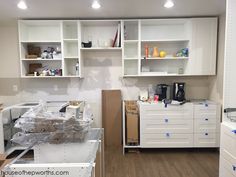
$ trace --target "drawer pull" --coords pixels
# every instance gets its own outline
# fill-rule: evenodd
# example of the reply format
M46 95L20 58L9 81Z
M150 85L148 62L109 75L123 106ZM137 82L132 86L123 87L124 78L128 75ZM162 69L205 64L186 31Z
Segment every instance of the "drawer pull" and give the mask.
M165 119L165 122L168 123L168 119Z
M232 130L233 133L236 134L236 130Z
M234 165L232 165L233 171L236 171L236 166Z
M205 133L206 136L208 136L208 133Z
M208 121L210 119L206 118L205 121Z
M166 137L170 137L170 133L166 133Z
M205 103L205 107L208 107L208 105L209 104Z

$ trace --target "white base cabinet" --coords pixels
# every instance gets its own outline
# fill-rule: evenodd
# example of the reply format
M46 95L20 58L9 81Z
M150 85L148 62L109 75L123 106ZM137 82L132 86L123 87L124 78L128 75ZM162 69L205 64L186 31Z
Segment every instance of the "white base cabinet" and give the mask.
M220 107L218 104L211 102L205 102L201 103L200 102L196 103L187 103L183 105L165 105L161 103L139 103L140 113L140 148L162 148L197 147L219 147L220 117Z
M166 108L165 105L160 103L154 104L144 103L140 103L140 143L141 147L191 147L193 143L193 136L192 132L193 128L193 121L192 117L193 113L192 104L185 104L181 106L169 105Z
M236 132L235 134L236 127L236 123L232 122L223 122L221 125L221 131L220 154L220 177L235 177L236 175Z
M219 147L220 129L220 107L218 104L210 103L197 103L193 104L194 113L193 117L194 121L194 127L193 131L194 137L194 147Z

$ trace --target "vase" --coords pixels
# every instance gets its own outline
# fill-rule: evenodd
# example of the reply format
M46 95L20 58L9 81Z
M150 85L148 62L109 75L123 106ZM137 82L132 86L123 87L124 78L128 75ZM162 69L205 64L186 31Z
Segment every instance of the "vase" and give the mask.
M159 56L158 49L159 48L155 47L153 49L153 57L158 57Z

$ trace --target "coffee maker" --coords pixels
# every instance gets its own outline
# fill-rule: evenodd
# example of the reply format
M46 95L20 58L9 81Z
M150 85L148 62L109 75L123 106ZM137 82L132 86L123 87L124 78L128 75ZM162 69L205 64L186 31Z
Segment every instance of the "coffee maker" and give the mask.
M170 92L171 94L170 87L171 86L164 84L158 84L156 90L156 95L160 96L159 97L160 102L161 101L165 99L170 99L171 95Z
M173 100L175 100L181 102L185 101L185 83L174 83L173 86Z

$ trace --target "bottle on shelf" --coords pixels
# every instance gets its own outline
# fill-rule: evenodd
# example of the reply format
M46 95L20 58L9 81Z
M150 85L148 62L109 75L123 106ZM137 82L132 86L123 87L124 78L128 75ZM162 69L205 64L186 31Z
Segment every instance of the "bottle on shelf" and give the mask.
M127 29L126 31L126 26L124 24L124 40L127 40L128 38Z
M147 59L149 55L149 49L147 45L145 45L145 58Z
M159 48L155 47L153 49L153 57L158 57L159 56L158 49Z
M79 76L79 61L77 61L75 67L76 73L75 71L76 76Z

